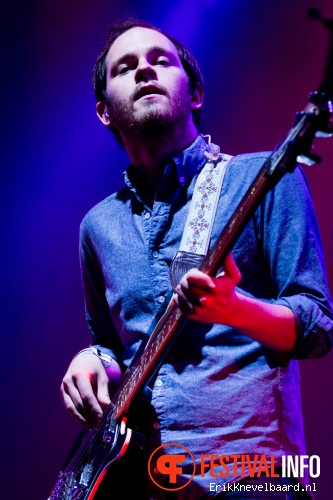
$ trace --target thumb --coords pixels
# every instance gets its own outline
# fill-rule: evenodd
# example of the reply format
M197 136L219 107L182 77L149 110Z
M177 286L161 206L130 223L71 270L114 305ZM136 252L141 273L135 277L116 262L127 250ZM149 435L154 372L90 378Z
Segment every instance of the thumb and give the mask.
M226 257L223 263L223 265L224 275L225 275L231 278L236 284L239 283L239 282L241 278L241 274L237 266L233 257L232 253L230 252Z
M108 406L111 401L110 398L108 388L108 382L109 382L108 378L106 374L103 369L103 374L98 374L97 381L97 394L96 396L98 401L102 407L104 407Z

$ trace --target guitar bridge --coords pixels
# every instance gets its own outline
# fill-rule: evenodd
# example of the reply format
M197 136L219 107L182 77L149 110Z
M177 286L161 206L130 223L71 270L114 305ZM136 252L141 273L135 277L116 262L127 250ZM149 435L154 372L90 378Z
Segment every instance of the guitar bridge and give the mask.
M88 464L84 465L83 470L82 470L78 485L81 488L87 488L92 475L93 467L91 463L86 463Z

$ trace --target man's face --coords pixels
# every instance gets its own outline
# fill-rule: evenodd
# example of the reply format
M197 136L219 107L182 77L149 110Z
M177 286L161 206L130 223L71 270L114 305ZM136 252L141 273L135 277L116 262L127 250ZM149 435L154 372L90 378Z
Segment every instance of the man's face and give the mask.
M129 133L146 133L152 135L170 132L178 126L183 127L192 122L192 103L187 76L179 58L177 50L170 40L160 33L150 29L137 27L129 30L117 38L111 47L107 55L106 62L107 73L106 88L108 99L108 113L110 120L110 124L116 127L123 136Z

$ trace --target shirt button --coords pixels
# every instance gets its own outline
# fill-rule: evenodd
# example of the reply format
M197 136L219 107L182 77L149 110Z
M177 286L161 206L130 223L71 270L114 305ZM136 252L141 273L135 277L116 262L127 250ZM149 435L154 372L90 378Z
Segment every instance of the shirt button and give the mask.
M144 214L144 219L147 220L149 219L151 215L149 214L151 213L147 212Z
M160 428L160 424L157 422L156 421L153 425L153 428L157 430L158 429Z
M153 257L156 259L157 259L159 254L158 251L154 251L153 253Z
M161 295L162 296L159 296L157 300L158 300L158 302L162 304L163 302L164 304L165 298L165 297Z
M157 379L155 383L155 384L157 387L161 387L163 384L162 380L161 379Z

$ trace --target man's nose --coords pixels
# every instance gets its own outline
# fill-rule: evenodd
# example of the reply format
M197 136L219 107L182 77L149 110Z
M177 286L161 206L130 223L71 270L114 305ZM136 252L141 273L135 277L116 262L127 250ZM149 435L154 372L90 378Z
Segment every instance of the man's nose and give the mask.
M136 71L135 78L137 83L144 81L154 80L157 79L157 75L155 70L153 66L145 59L141 59L138 64Z

